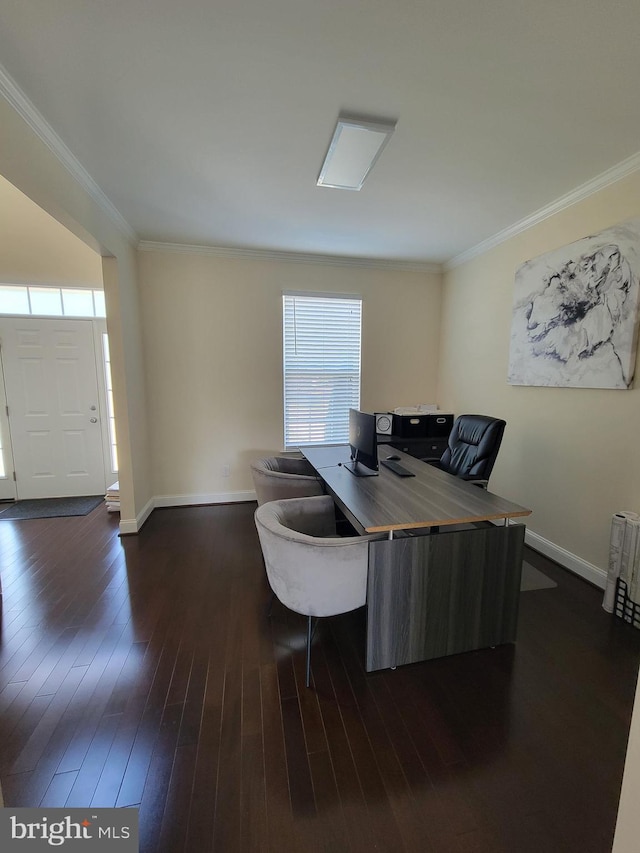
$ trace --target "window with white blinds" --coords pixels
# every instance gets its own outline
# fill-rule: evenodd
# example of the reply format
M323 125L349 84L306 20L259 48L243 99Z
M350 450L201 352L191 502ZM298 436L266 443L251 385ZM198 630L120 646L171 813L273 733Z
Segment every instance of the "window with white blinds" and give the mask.
M360 408L361 332L362 302L360 298L309 294L285 293L283 298L284 408L285 444L287 448L316 444L348 443L349 408Z

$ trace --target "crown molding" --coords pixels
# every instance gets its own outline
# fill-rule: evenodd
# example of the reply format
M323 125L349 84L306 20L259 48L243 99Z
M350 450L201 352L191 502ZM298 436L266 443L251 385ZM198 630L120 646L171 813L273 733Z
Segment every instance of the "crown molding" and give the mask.
M446 272L483 254L504 242L607 187L632 174L640 169L640 151L551 203L473 247L459 254L445 263L441 269Z
M75 179L106 214L124 236L134 245L138 242L138 235L116 208L67 146L18 86L1 64L0 67L0 95L7 101Z
M268 260L401 271L409 271L442 274L483 254L545 220L624 178L640 170L640 151L537 211L442 264L430 262L300 253L275 250L224 247L139 240L136 233L63 141L13 80L4 67L0 64L0 95L7 101L109 218L123 235L141 251L209 255L256 260Z
M400 260L290 252L277 250L225 247L143 240L138 243L138 250L146 252L165 252L183 254L207 255L239 259L265 260L338 266L347 266L394 271L409 271L441 274L443 270L442 265L433 262L407 261Z

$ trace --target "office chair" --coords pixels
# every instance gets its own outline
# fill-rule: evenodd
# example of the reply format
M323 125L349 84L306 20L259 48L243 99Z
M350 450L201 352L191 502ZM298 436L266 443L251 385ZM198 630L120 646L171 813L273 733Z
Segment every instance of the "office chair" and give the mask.
M322 482L309 462L303 458L289 457L268 457L257 460L251 464L251 471L259 506L270 501L290 498L316 496L325 494Z
M291 610L307 617L306 660L306 687L310 685L310 667L313 618L331 616L349 612L364 605L366 600L369 540L386 538L386 533L346 537L337 537L334 504L330 495L267 502L258 507L254 515L269 583L273 592L280 602Z
M458 417L454 424L448 440L448 446L439 461L429 463L463 479L485 488L497 457L506 424L504 420L498 419L483 415L466 414Z

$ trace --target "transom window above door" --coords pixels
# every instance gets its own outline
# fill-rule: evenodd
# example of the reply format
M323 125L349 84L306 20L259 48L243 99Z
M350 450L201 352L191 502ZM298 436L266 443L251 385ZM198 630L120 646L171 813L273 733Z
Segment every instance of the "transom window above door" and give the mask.
M57 316L91 318L105 318L106 314L104 292L98 289L54 287L35 285L3 284L0 287L0 314L14 315Z

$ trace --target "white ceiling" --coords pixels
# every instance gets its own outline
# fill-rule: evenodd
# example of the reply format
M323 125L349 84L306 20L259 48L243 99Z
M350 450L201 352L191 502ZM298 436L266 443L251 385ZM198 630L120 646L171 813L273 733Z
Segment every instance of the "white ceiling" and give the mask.
M357 0L106 0L3 0L0 10L0 56L7 73L142 240L422 262L446 262L526 218L636 154L640 148L640 3L636 0ZM340 111L398 120L396 131L360 193L316 187L317 176Z

